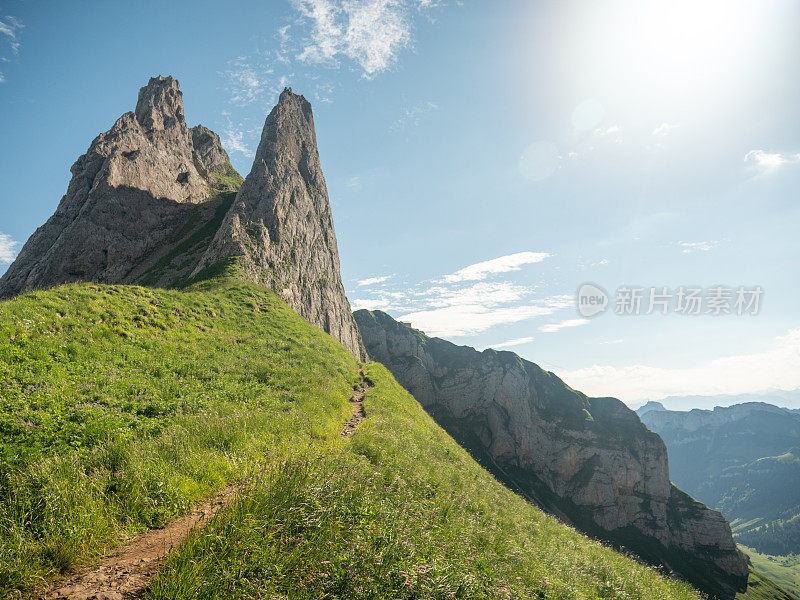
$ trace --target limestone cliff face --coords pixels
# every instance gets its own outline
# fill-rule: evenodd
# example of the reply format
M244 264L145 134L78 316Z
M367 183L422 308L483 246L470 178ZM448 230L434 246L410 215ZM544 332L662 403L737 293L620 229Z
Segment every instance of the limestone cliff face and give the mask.
M340 275L339 257L330 204L318 154L312 110L308 100L286 88L266 120L253 166L241 187L234 203L195 272L230 257L239 257L247 277L255 282L273 289L306 320L334 336L357 357L365 357L360 335L346 298Z
M648 430L624 404L614 398L590 398L572 389L554 375L510 352L478 351L424 335L380 312L357 311L355 315L370 357L385 364L433 417L502 481L535 503L586 532L626 548L649 562L676 571L708 594L727 599L746 586L748 568L744 558L734 544L729 525L720 514L693 500L669 482L666 447L658 435Z
M171 286L191 279L205 268L236 256L248 279L276 290L302 317L332 335L360 359L366 355L341 282L338 252L329 201L320 165L310 103L286 89L268 117L253 168L245 183L232 167L216 133L200 125L189 130L185 122L182 92L173 77L156 77L140 90L135 111L123 114L110 130L98 136L72 167L72 180L54 215L33 234L0 281L0 299L29 290L75 281Z
M7 297L34 288L42 288L71 281L89 281L116 283L139 281L145 273L148 260L154 262L169 249L176 233L189 222L213 215L218 203L216 182L207 174L216 170L231 169L228 157L214 133L212 141L195 138L185 123L182 96L177 81L170 77L156 77L140 90L135 111L123 114L109 131L99 135L71 168L72 180L54 215L31 236L12 265L0 280L0 297ZM165 270L166 280L156 282L166 284L186 273ZM202 206L211 200L213 205Z

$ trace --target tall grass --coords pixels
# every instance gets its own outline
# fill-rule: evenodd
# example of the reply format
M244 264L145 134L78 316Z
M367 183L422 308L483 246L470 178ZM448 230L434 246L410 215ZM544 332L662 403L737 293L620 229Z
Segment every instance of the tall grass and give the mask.
M150 590L151 599L367 598L619 598L648 600L698 598L689 585L664 578L653 570L575 532L512 494L477 465L419 406L379 364L370 363L365 370L376 385L364 401L368 417L348 444L314 443L309 447L289 454L254 481L238 500L171 557Z
M357 363L333 340L306 324L271 293L253 286L224 279L183 292L79 284L30 294L0 305L0 596L27 593L47 579L97 555L124 536L164 524L228 482L258 471L287 445L301 445L304 439L337 438L339 424L349 412L347 399L357 376Z

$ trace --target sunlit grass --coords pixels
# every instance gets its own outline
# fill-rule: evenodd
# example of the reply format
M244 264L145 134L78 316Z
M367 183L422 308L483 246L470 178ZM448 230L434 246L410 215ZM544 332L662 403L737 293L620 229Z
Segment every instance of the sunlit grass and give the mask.
M75 285L29 294L0 306L0 597L10 590L29 590L45 579L99 553L123 535L162 525L228 482L259 469L286 444L301 443L305 439L338 437L338 424L349 412L347 399L357 375L357 362L329 337L308 326L271 293L254 286L223 279L208 287L184 292L90 285Z
M382 366L370 362L364 369L376 385L364 401L368 418L349 442L338 435L350 411L348 399L358 378L358 363L339 344L298 317L270 292L225 276L182 291L82 284L33 293L0 305L0 594L28 593L45 580L96 556L123 536L162 525L229 481L244 481L237 500L172 555L151 590L153 598L639 598L648 600L698 598L688 585L668 579L559 523L502 487L440 429Z
M205 598L592 598L662 599L699 597L687 584L663 578L651 569L581 535L523 501L495 481L427 415L380 364L369 363L364 370L377 386L365 398L367 418L348 444L315 443L299 452L289 453L252 482L237 502L172 556L151 590L152 599Z

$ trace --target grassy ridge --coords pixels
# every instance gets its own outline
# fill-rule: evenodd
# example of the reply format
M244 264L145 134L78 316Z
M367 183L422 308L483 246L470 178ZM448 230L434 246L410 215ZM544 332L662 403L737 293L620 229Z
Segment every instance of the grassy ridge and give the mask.
M98 553L120 536L163 524L224 483L258 469L285 445L314 438L337 436L339 423L349 412L347 398L357 375L356 362L332 339L304 323L275 296L261 289L228 280L182 292L118 286L73 285L31 294L0 304L0 541L0 598L14 590L29 590L46 578Z
M351 410L347 400L358 377L358 363L338 343L301 319L270 292L227 276L177 292L126 286L73 285L32 293L0 305L0 596L25 593L45 579L99 553L124 534L161 525L227 481L252 475L238 500L171 557L151 591L154 598L346 597L353 598L578 598L677 599L698 598L688 585L670 580L560 524L502 487L445 434L379 364L365 366L376 385L364 402L368 418L350 442L337 434Z

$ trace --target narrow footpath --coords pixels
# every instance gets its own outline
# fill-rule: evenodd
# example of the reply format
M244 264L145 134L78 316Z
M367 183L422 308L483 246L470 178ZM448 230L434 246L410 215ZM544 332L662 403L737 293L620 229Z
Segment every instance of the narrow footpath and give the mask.
M211 498L206 500L189 513L173 521L166 528L150 530L130 541L115 548L96 565L68 576L49 585L38 596L39 600L128 600L143 597L151 581L170 552L188 538L192 531L202 527L223 507L234 499L238 490L237 486L228 486ZM367 392L375 386L360 370L361 380L351 398L352 414L340 433L343 437L350 438L366 418L363 402Z
M350 400L352 408L352 413L351 417L345 424L341 432L342 437L348 438L352 437L357 429L366 418L365 410L363 405L363 401L368 391L374 387L373 382L363 374L363 370L360 370L361 380L358 387L354 391L353 397Z

